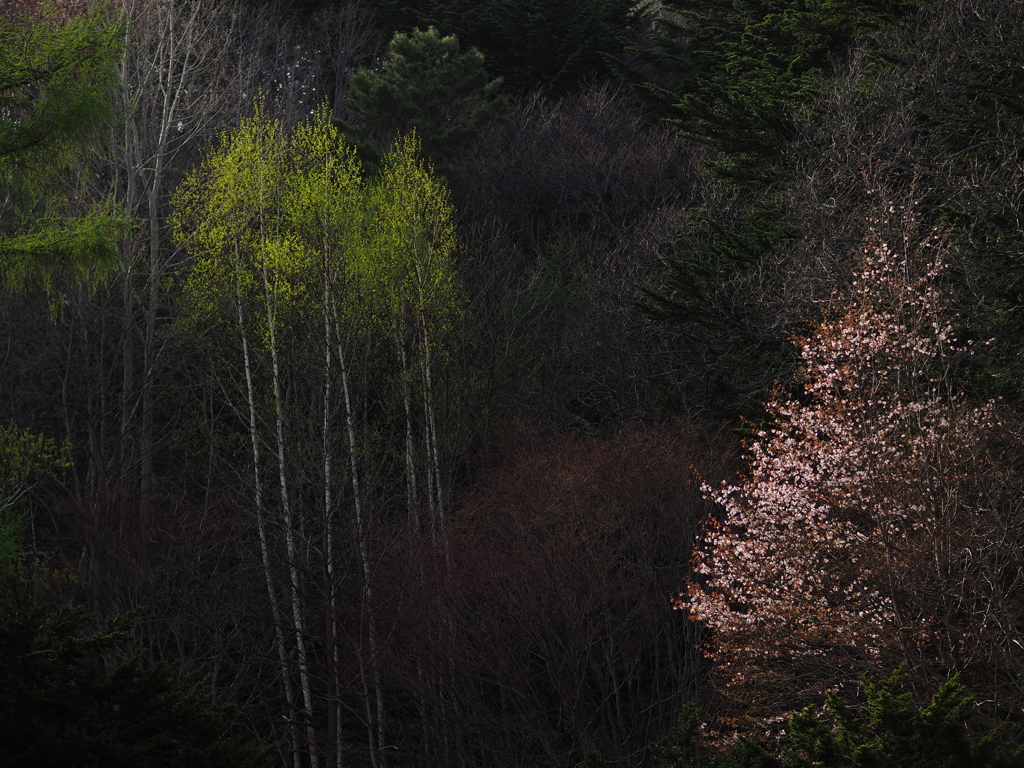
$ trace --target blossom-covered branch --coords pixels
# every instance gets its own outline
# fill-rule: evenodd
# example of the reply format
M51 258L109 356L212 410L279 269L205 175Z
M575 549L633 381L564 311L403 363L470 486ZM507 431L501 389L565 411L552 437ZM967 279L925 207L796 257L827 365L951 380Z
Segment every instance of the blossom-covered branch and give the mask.
M966 648L997 596L973 596L967 601L965 554L1003 524L999 510L979 508L979 497L991 501L987 451L1000 425L995 401L973 405L950 384L955 363L973 354L972 343L956 341L952 313L938 284L950 254L946 239L936 230L919 239L914 211L890 205L868 228L850 288L839 312L827 318L810 337L797 341L803 358L803 395L794 398L778 392L767 407L775 426L759 432L749 446L749 472L735 484L704 491L723 508L722 516L709 522L695 552L688 590L678 604L714 632L707 654L714 659L725 698L736 698L750 714L785 714L806 697L856 670L890 666L916 655L947 670L964 665Z

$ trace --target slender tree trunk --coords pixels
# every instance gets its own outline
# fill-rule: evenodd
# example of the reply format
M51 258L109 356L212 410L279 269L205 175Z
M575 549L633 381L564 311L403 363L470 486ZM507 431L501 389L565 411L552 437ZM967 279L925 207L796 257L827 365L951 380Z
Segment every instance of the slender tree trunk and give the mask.
M329 266L325 257L325 272L323 306L324 338L324 379L323 402L322 439L324 487L324 518L326 565L328 596L327 640L331 650L331 699L328 703L328 744L333 748L334 768L342 768L343 758L343 739L340 704L341 690L337 619L337 589L335 569L332 486L333 482L331 441L330 437L332 359ZM327 766L331 765L331 754L326 756Z
M418 483L415 456L415 440L412 407L412 395L408 354L398 321L395 320L395 335L396 355L399 363L405 420L405 437L404 454L406 481L408 523L411 532L418 535L422 525L419 503Z
M417 316L422 343L422 355L421 374L423 379L424 397L425 438L427 454L430 499L429 505L436 516L436 527L445 550L446 556L448 544L445 496L435 413L435 405L432 365L432 341L429 324L426 313L426 297L424 293L424 278L422 268L418 262L419 256L417 252L414 265L417 282L418 301Z
M283 400L277 338L276 315L276 301L272 295L265 254L261 254L261 269L272 369L272 390L274 405L276 450L280 503L283 516L286 553L288 563L291 611L298 659L300 683L304 706L303 710L311 767L319 768L319 758L316 751L315 728L313 722L313 701L306 646L306 633L301 599L302 587L298 563L299 556L295 530L297 521L301 527L302 521L293 518L287 475ZM261 243L266 242L265 237L261 235Z
M133 236L129 234L121 238L121 251L125 268L122 277L122 316L121 339L122 369L120 420L119 466L123 475L133 459L131 430L133 421L135 385L134 334L134 298L133 283L135 267L135 245ZM137 170L140 162L138 150L138 133L133 121L126 120L123 133L124 171L123 205L127 219L132 220L138 200ZM122 63L122 87L125 92L123 99L125 103L129 103L127 65Z
M241 286L241 272L240 257L236 248L236 304L238 325L243 356L254 478L254 498L262 565L275 633L275 638L287 707L289 749L292 755L294 768L301 768L301 757L294 722L296 707L293 685L293 676L283 634L284 619L278 604L273 582L269 544L264 507L260 469L260 457L258 423L250 353L245 325Z
M144 497L152 490L153 479L154 431L154 394L153 387L157 356L156 323L160 300L160 285L162 277L161 251L161 223L159 219L159 207L163 166L162 152L157 158L147 198L149 219L149 258L147 279L148 285L146 300L143 346L143 369L141 403L141 419L139 443L141 485Z
M371 577L372 575L368 544L368 530L360 479L354 412L351 395L346 354L342 340L342 331L336 304L332 301L332 310L337 336L337 353L341 378L350 466L349 468L353 495L354 531L363 583L363 598L370 658L370 675L374 692L372 707L362 654L360 652L360 672L363 679L364 701L367 714L368 741L373 768L382 768L386 765L380 750L385 738L385 711L379 664L379 647Z
M153 486L157 444L155 415L158 400L154 388L159 358L158 321L167 267L162 210L166 197L167 181L178 153L198 139L223 108L223 94L231 89L227 64L230 51L222 42L229 31L231 10L210 0L120 0L117 4L127 17L124 54L119 67L122 104L128 114L117 154L111 158L119 183L118 196L128 220L138 223L137 232L124 238L122 248L125 261L122 340L121 462L123 479L145 495Z

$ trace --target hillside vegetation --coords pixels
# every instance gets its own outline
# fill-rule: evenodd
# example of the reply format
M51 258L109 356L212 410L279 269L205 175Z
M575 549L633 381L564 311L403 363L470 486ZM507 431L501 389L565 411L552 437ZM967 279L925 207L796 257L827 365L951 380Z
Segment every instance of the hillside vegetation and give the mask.
M1024 726L1024 7L1020 0L485 0L107 0L23 0L0 7L0 602L0 711L19 727L0 739L0 756L14 764L357 766L727 766L1022 765Z

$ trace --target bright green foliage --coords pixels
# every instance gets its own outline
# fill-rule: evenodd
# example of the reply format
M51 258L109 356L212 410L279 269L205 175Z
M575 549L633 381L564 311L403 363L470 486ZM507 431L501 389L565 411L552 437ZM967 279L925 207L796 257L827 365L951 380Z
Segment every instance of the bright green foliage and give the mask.
M415 129L420 138L425 154L442 168L455 164L470 142L490 125L506 116L508 107L499 90L502 81L488 77L483 56L475 47L460 53L458 40L453 36L443 36L431 26L427 31L416 30L408 34L396 33L390 43L383 71L379 73L364 69L350 76L350 93L346 106L361 117L366 126L381 134L384 144ZM363 141L364 146L375 158L380 156L380 146Z
M355 259L362 217L362 175L355 158L354 150L344 142L330 123L325 110L319 110L312 121L298 125L290 141L289 165L282 204L286 215L287 224L313 253L319 253L329 269L345 271L344 263L350 264Z
M377 305L393 322L403 326L416 326L429 335L436 325L439 333L450 331L451 313L455 311L454 251L455 247L454 214L442 185L418 159L417 143L415 134L400 141L394 150L385 157L383 172L367 190L368 217L365 274L379 299Z
M363 178L353 148L345 143L329 120L326 110L320 109L312 120L297 126L287 143L287 171L281 199L281 226L287 230L294 263L301 268L293 275L294 290L307 292L303 314L311 317L330 318L339 322L343 320L346 327L368 325L368 317L372 315L371 290L362 274L365 255L362 245L365 219Z
M127 644L134 621L129 615L114 616L98 631L88 631L90 612L87 606L46 606L33 595L37 587L9 563L0 570L0 741L0 764L10 768L42 768L50 766L81 766L85 768L241 768L271 765L272 753L267 746L228 734L233 708L210 704L210 681L198 676L179 678L169 664L145 665L138 654L112 667L104 658Z
M309 296L307 282L317 273L317 244L330 227L338 228L337 210L330 207L331 202L351 195L358 180L351 151L344 148L322 109L313 124L299 128L294 142L286 136L280 123L265 116L258 107L255 117L243 121L235 131L225 132L199 172L186 177L175 194L174 237L194 254L193 266L188 285L194 317L235 323L238 307L244 308L247 332L257 344L269 345L271 328L287 314L318 298Z
M420 158L416 134L401 139L383 158L380 173L367 183L355 162L354 150L341 139L324 109L289 134L259 112L222 138L201 169L184 180L176 197L175 236L193 255L193 269L186 288L197 327L230 358L242 351L253 388L247 395L255 406L272 400L285 410L292 401L277 386L304 387L308 398L342 398L323 406L332 413L343 411L354 421L359 407L385 394L375 410L383 422L364 432L397 429L405 422L402 439L409 442L421 424L426 435L416 457L410 442L405 465L433 462L431 488L440 492L435 471L439 446L433 376L446 358L461 308L455 261L454 215L444 187ZM282 414L273 418L309 430L308 413ZM238 376L237 392L249 386Z
M343 316L353 317L367 331L375 327L390 336L397 324L434 325L455 310L453 214L445 189L418 157L419 147L415 136L405 137L384 158L380 175L369 184L364 182L353 152L330 123L326 110L322 110L287 137L279 124L259 113L223 137L200 171L186 178L176 194L175 237L195 255L188 289L195 311L206 317L231 310L239 299L249 311L258 304L268 316L303 310L324 311L322 291L312 286L326 284L344 294L333 296Z
M35 280L49 288L57 276L95 277L96 270L116 258L113 242L119 223L104 204L88 208L81 203L88 178L87 159L91 145L109 123L112 113L110 97L121 47L122 21L100 2L81 15L62 21L53 7L45 5L38 18L0 19L0 273L0 285L18 289Z
M176 240L188 247L195 258L188 288L196 316L214 318L223 315L230 319L233 306L263 307L252 314L257 339L267 342L268 327L283 300L294 298L302 290L289 279L303 272L302 250L291 248L281 209L287 178L287 151L281 124L265 117L258 108L255 117L243 121L237 130L222 134L218 148L208 157L202 171L185 178L175 195L177 213L172 221Z

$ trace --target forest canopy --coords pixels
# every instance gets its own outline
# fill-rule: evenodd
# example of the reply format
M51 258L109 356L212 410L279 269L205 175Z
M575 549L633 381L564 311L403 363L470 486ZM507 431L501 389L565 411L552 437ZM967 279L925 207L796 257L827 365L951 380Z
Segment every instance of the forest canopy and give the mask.
M0 8L0 570L0 689L15 728L1 746L12 760L178 765L415 766L1019 765L1021 753L1024 506L1021 495L1024 6L1015 0L675 0L454 1L23 0Z

